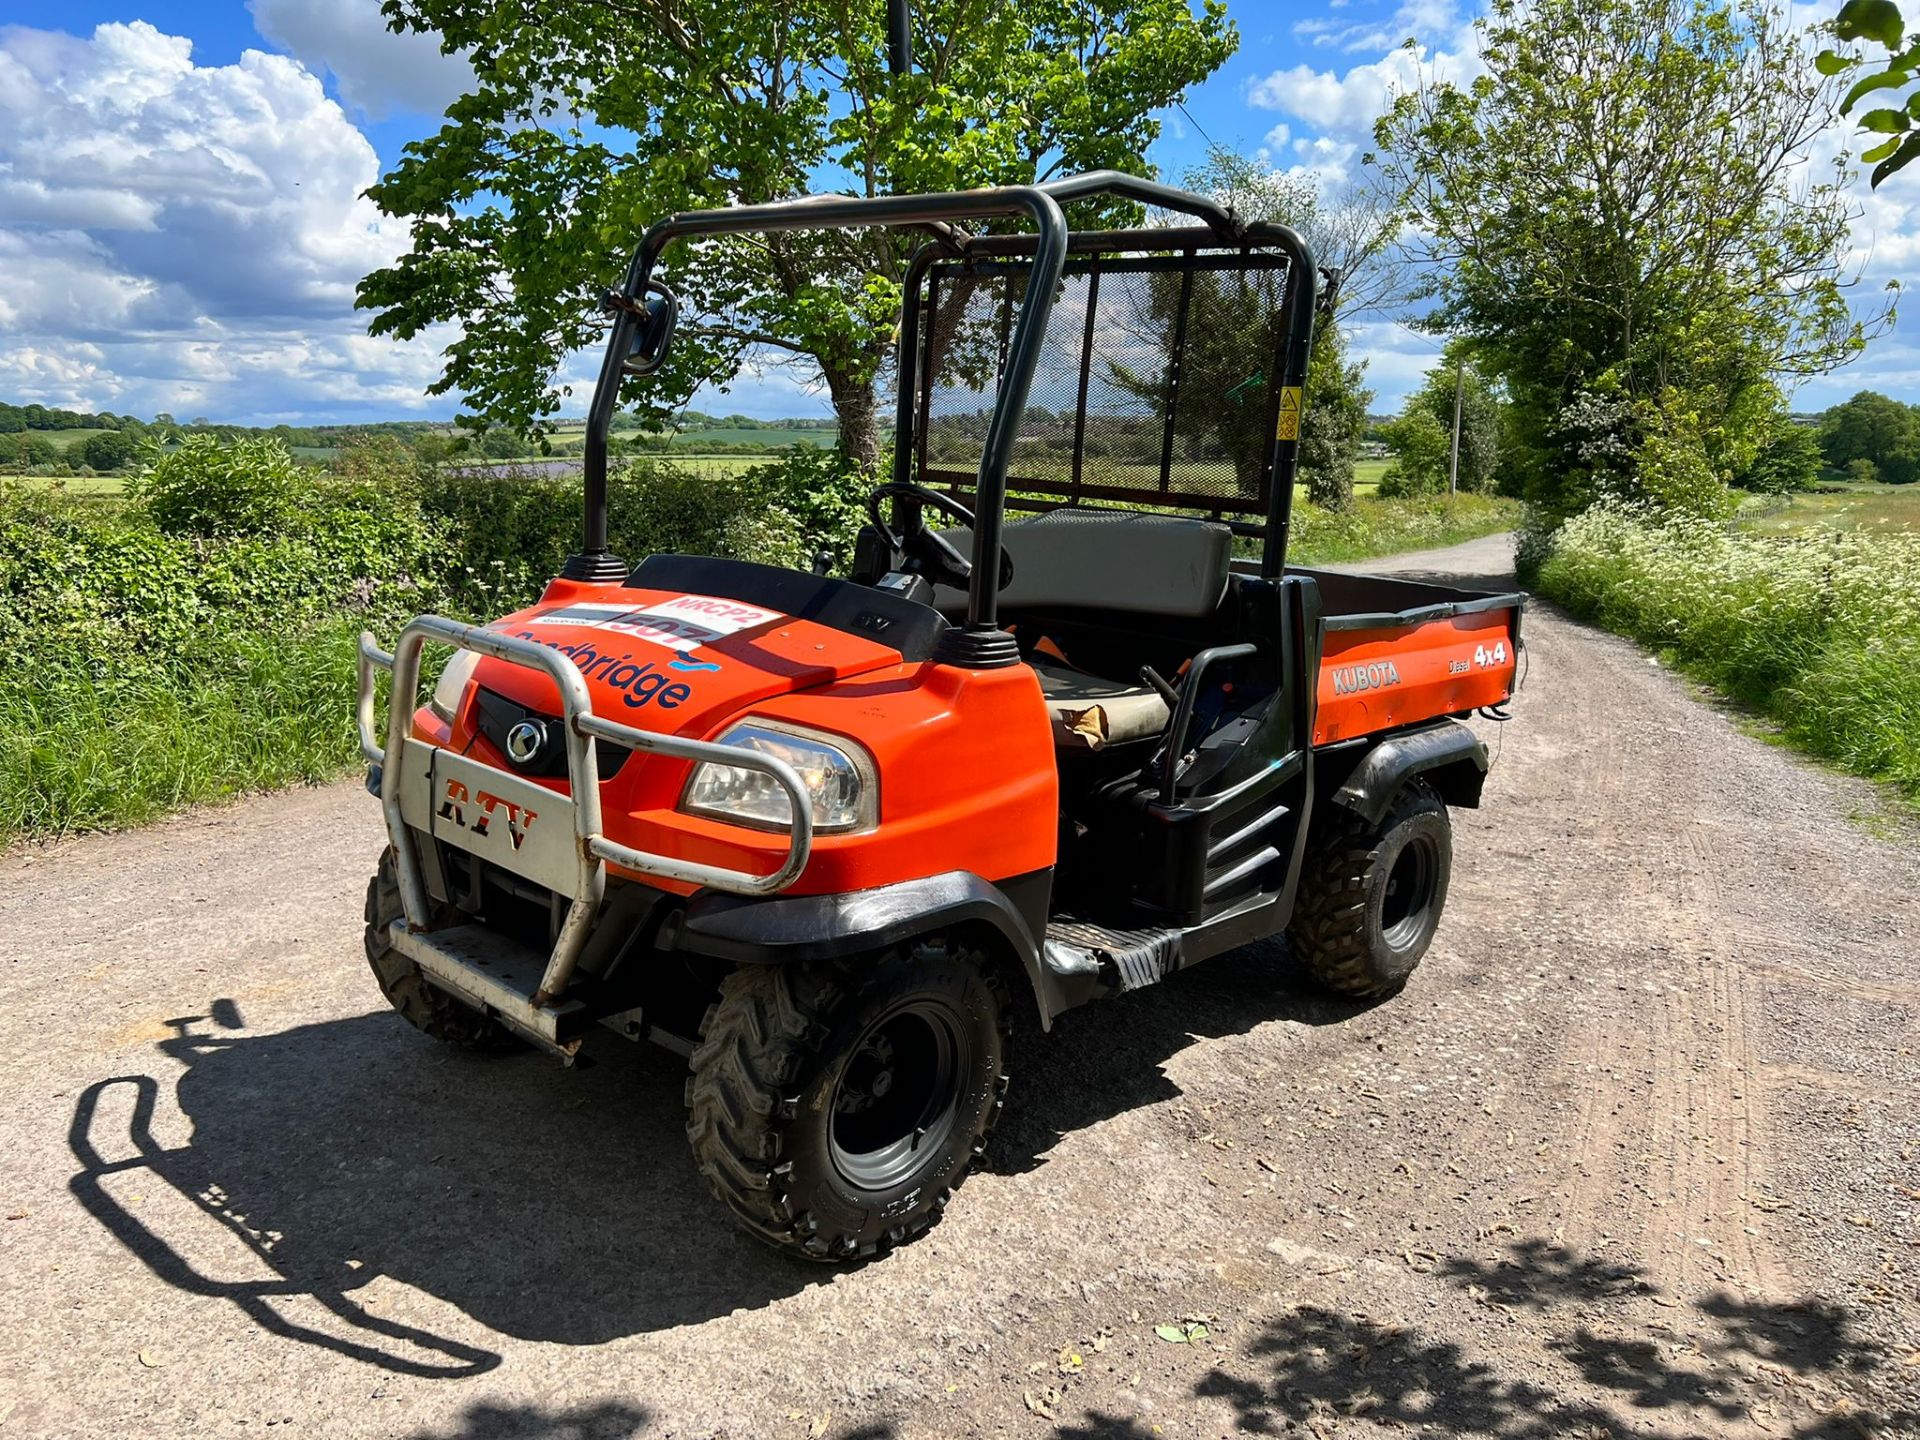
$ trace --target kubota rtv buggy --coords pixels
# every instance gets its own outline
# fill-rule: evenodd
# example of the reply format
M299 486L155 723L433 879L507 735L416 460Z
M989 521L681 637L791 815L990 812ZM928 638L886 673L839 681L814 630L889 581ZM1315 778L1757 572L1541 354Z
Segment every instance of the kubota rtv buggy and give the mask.
M586 440L585 544L533 606L483 627L420 616L387 655L364 637L359 717L391 843L368 893L366 949L385 996L419 1030L463 1047L530 1043L571 1062L597 1026L689 1056L688 1131L699 1170L748 1230L799 1255L835 1262L872 1254L929 1226L982 1150L1008 1090L1016 1013L1044 1028L1082 1002L1152 985L1193 963L1283 931L1299 964L1336 991L1376 997L1400 988L1430 943L1448 888L1451 806L1478 804L1487 756L1460 717L1510 698L1520 599L1284 567L1305 377L1320 279L1299 236L1148 181L1104 172L1032 186L888 199L824 199L672 216L649 229L619 290ZM928 236L910 269L900 326L895 449L847 576L661 553L630 566L607 549L607 436L624 377L656 369L670 344L677 303L655 266L673 242L742 231L907 226ZM1147 229L1070 234L1061 205L1102 194L1143 202L1192 222ZM423 643L454 647L429 704L416 709ZM377 734L375 671L392 670L392 710ZM1020 233L972 234L976 221L1025 221ZM1234 559L1236 536L1258 542L1257 560Z

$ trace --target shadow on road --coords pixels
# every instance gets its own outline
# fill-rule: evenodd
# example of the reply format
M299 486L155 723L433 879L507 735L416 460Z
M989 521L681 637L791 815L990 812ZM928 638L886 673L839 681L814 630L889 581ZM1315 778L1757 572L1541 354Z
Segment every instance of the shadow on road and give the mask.
M1777 1305L1712 1294L1693 1306L1674 1306L1653 1323L1624 1307L1654 1293L1645 1271L1609 1260L1579 1256L1541 1239L1517 1244L1496 1264L1460 1262L1441 1273L1491 1309L1488 1322L1452 1339L1322 1306L1301 1305L1270 1320L1194 1385L1194 1395L1227 1402L1239 1434L1333 1436L1360 1422L1371 1432L1485 1437L1489 1440L1683 1440L1717 1434L1764 1434L1786 1440L1859 1440L1920 1433L1920 1410L1897 1399L1876 1405L1863 1386L1878 1383L1883 1396L1900 1386L1898 1358L1862 1333L1858 1318L1821 1300ZM1161 1428L1138 1418L1089 1409L1080 1420L1056 1427L1055 1440L1150 1440ZM1540 1337L1506 1328L1499 1313L1509 1307L1556 1319ZM1549 1355L1571 1363L1587 1388L1577 1393L1557 1380Z
M1542 1355L1526 1342L1483 1360L1464 1342L1315 1306L1302 1306L1267 1323L1246 1351L1250 1374L1216 1368L1196 1389L1233 1404L1241 1430L1264 1435L1357 1415L1389 1429L1528 1440L1575 1436L1662 1440L1735 1431L1816 1440L1912 1433L1920 1413L1896 1402L1890 1412L1865 1401L1861 1381L1893 1382L1892 1359L1847 1312L1818 1300L1781 1304L1714 1295L1652 1324L1620 1308L1626 1299L1642 1300L1654 1290L1644 1272L1612 1262L1575 1257L1543 1240L1517 1245L1497 1266L1457 1263L1448 1274L1496 1312L1512 1305L1557 1315L1540 1346L1576 1369L1589 1391L1571 1396L1542 1375ZM1497 1315L1475 1337L1500 1335Z
M252 1036L230 1000L218 1000L205 1016L179 1018L159 1049L185 1067L172 1097L192 1129L185 1143L158 1138L181 1130L154 1076L133 1073L97 1082L77 1102L69 1141L81 1167L69 1186L83 1206L159 1277L187 1293L230 1300L267 1331L403 1374L453 1379L493 1369L501 1356L412 1320L381 1314L363 1292L383 1275L450 1305L492 1331L526 1340L584 1345L764 1306L830 1274L777 1256L734 1230L694 1169L683 1138L684 1062L668 1053L601 1040L594 1067L568 1071L531 1052L487 1059L441 1050L387 1011ZM1200 1038L1242 1032L1267 1019L1337 1022L1366 1007L1304 994L1289 981L1282 948L1269 944L1175 978L1151 996L1128 996L1030 1039L995 1153L997 1169L1018 1174L1039 1165L1058 1138L1116 1113L1179 1095L1161 1064ZM155 1206L159 1181L177 1202Z
M565 1409L549 1410L538 1406L482 1403L471 1406L455 1429L436 1428L413 1432L407 1440L628 1440L643 1433L652 1418L646 1409L616 1401Z
M1160 985L1075 1010L1059 1018L1052 1033L1017 1036L1021 1058L1005 1114L989 1152L989 1165L1000 1173L1021 1174L1037 1166L1061 1138L1117 1114L1176 1098L1182 1093L1165 1072L1166 1062L1185 1048L1205 1040L1244 1033L1269 1020L1312 1026L1345 1023L1380 1003L1335 997L1307 986L1289 960L1283 941L1259 942L1176 975Z

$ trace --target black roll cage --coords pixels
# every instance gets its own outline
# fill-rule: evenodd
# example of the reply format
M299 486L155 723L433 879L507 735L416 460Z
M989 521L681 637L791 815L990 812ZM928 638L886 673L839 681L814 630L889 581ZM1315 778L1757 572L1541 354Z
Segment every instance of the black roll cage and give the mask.
M930 238L909 264L898 350L901 368L894 479L907 479L919 358L917 293L927 269L939 260L1030 258L1028 278L999 382L974 488L973 569L962 642L971 641L982 658L971 663L1005 663L1006 644L997 619L997 593L1009 463L1069 253L1122 249L1279 249L1288 258L1279 387L1303 387L1313 335L1317 274L1307 243L1289 226L1247 221L1202 195L1108 169L1036 184L924 195L863 198L819 195L770 204L678 213L647 228L619 289L607 293L612 327L589 412L584 451L584 531L582 548L565 563L563 578L602 582L626 578L627 566L608 549L607 474L609 429L635 340L651 317L646 298L666 290L652 275L661 254L675 240L739 233L880 226L928 231ZM1198 218L1198 227L1070 233L1061 205L1097 196L1115 196ZM1275 435L1269 503L1260 573L1276 578L1284 567L1298 450L1297 429ZM1033 233L974 236L955 222L1022 217L1034 222ZM963 642L947 658L969 664Z

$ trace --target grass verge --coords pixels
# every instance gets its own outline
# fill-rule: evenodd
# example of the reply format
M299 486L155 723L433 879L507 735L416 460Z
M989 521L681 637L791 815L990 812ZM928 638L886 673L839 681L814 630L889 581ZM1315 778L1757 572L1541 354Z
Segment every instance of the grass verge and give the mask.
M1895 783L1909 798L1920 799L1920 534L1842 532L1760 535L1688 517L1653 518L1610 507L1597 507L1561 526L1539 566L1535 588L1574 614L1657 648L1687 672L1773 719L1789 741L1854 773Z
M179 808L244 792L335 778L358 754L353 722L357 623L340 621L288 636L230 629L163 663L101 678L71 673L0 691L0 844L16 837L135 825Z
M1352 562L1378 556L1443 547L1519 527L1523 512L1518 502L1492 496L1463 494L1402 499L1357 498L1351 511L1330 512L1311 505L1295 503L1288 561L1303 565Z

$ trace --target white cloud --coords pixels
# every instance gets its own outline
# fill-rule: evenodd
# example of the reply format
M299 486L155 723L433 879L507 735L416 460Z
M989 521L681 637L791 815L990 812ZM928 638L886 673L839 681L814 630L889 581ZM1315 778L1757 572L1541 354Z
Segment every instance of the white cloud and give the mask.
M390 32L378 0L247 0L259 33L316 72L329 71L344 102L371 118L379 120L396 111L438 114L473 84L473 71L463 55L443 53L437 35Z
M1380 50L1401 44L1408 40L1435 41L1452 35L1460 26L1455 0L1404 0L1396 12L1384 21L1342 21L1328 16L1300 20L1292 29L1296 37L1310 41L1316 47L1336 48L1349 52Z
M1399 45L1373 61L1352 66L1343 73L1302 64L1273 72L1254 83L1247 94L1250 105L1287 114L1321 132L1349 139L1363 139L1370 136L1373 124L1397 96L1435 79L1464 84L1480 73L1481 65L1473 29L1462 25L1443 49L1429 44Z
M1352 354L1367 361L1365 382L1375 393L1370 409L1374 414L1399 412L1407 396L1420 388L1428 372L1440 362L1440 340L1391 320L1363 320L1342 328Z
M375 151L311 72L295 59L248 50L232 66L198 67L189 41L137 23L101 26L87 38L14 27L0 30L0 390L10 399L144 413L167 409L236 420L283 413L388 414L422 411L444 333L404 345L369 338L351 303L357 280L404 249L404 233L387 226L361 193L380 173Z

